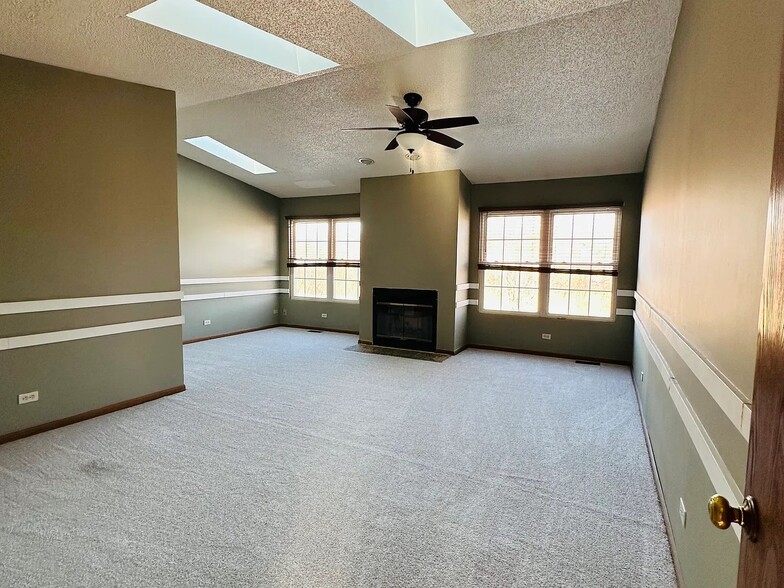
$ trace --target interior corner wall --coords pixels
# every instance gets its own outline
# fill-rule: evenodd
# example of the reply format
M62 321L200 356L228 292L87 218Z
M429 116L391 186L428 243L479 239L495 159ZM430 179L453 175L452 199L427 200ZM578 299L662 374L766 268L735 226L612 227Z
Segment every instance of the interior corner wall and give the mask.
M359 332L359 303L353 302L310 300L292 298L289 294L280 294L280 324L312 328L330 329L355 333ZM286 217L352 215L360 214L360 194L336 195L280 199L279 232L279 272L281 276L289 275L288 260L288 222ZM361 268L361 279L365 268Z
M468 317L471 291L468 287L469 280L471 208L471 191L472 185L461 171L459 178L459 193L457 213L456 252L456 286L461 288L456 291L455 328L454 345L453 350L457 352L465 348L468 344Z
M437 333L437 350L451 352L455 350L456 273L457 264L458 220L462 173L456 170L446 171L385 177L365 178L361 179L362 261L360 316L360 340L371 341L373 333L373 315L372 294L375 287L438 290Z
M774 0L747 2L683 0L681 11L650 150L642 210L637 313L635 319L634 376L656 461L685 587L735 587L739 546L736 534L711 529L704 516L705 502L713 493L729 491L732 503L742 499L745 480L749 406L752 398L768 200L770 192L782 35L784 31L784 3ZM684 527L677 516L680 499L690 514ZM707 441L689 431L704 429Z
M178 157L178 186L181 276L184 281L195 280L210 282L201 284L182 283L184 293L183 312L185 319L182 335L186 341L265 327L278 324L278 291L288 287L288 281L276 279L287 274L278 272L279 248L279 199L267 193L186 158Z
M174 93L0 55L0 121L0 303L50 301L53 310L11 313L19 305L0 304L0 436L4 435L183 385L179 284L176 155L176 109ZM92 303L113 295L143 294L174 294L168 301L92 307ZM63 299L93 298L85 308L62 310ZM39 401L19 406L17 395L38 390ZM136 330L99 336L98 325L114 331L120 323ZM145 321L170 325L137 330ZM48 343L55 336L67 339Z
M623 203L619 267L617 289L623 291L632 291L636 288L640 214L643 183L642 173L624 175L473 185L471 196L471 210L469 282L477 284L480 280L478 268L480 208L506 208L548 206L580 206L613 203ZM483 311L479 305L468 306L469 344L521 351L590 358L631 364L633 344L633 318L627 314L619 314L611 321L535 317L506 313ZM617 308L629 312L634 306L634 298L619 295L616 301ZM542 340L542 333L550 333L551 340Z

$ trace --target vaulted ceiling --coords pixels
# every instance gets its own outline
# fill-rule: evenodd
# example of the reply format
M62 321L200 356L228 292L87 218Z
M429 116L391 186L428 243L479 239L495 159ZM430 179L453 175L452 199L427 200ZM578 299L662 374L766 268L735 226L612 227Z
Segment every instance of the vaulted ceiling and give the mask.
M482 183L637 172L643 169L681 1L675 0L448 0L448 4L476 34L416 49L348 0L204 0L205 4L333 60L341 67L300 77L126 17L151 0L5 0L0 7L0 53L177 91L179 153L281 197L358 192L360 177L406 173L409 165L400 151L383 151L394 134L385 131L360 133L341 131L345 127L395 125L386 107L408 91L418 91L431 117L476 115L481 124L447 132L466 144L456 152L429 142L414 166L418 172L460 168L472 182ZM276 170L277 174L253 175L184 143L184 139L208 134ZM356 161L363 156L375 159L375 165L365 167Z

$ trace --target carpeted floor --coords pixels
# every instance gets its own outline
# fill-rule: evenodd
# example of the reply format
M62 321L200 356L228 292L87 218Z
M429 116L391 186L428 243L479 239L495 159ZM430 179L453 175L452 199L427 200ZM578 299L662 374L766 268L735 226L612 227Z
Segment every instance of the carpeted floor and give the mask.
M198 587L202 586L315 587L671 587L676 584L628 368L578 365L570 361L470 349L442 364L346 351L354 336L281 328L185 346L187 392L0 447L0 587Z

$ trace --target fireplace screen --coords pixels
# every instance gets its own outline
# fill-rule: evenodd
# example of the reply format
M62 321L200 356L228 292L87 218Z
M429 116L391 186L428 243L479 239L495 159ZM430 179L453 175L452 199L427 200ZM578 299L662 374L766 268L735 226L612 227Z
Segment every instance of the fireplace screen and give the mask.
M435 351L436 344L437 291L405 289L373 288L373 341L374 345L420 350Z

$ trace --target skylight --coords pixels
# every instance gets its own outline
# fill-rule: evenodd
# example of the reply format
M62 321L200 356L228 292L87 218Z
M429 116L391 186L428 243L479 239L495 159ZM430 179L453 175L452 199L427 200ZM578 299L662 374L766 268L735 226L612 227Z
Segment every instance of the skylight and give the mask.
M203 136L184 140L188 143L215 156L256 175L276 172L277 171L220 142L209 136Z
M388 28L416 47L424 46L469 35L474 33L447 4L444 0L401 0L394 2L387 0L350 0L357 6L365 11Z
M336 67L337 63L194 0L157 0L127 15L129 17L175 33L298 75L310 73Z

